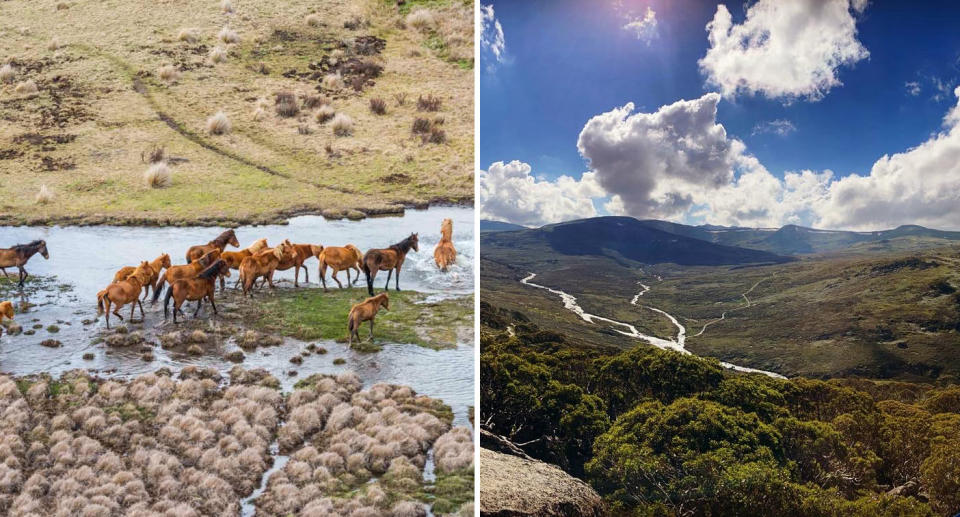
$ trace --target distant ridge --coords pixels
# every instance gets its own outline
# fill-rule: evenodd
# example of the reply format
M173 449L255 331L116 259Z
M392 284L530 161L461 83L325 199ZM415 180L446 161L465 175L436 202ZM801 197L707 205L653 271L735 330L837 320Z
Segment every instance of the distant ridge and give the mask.
M480 224L480 232L492 232L507 231L524 230L528 229L527 227L515 224L505 222L481 219Z
M541 228L507 232L488 232L481 236L481 247L484 253L494 258L501 253L535 255L556 253L569 256L584 255L606 256L618 260L625 259L647 264L664 263L675 263L681 265L734 265L758 263L777 263L789 261L793 259L764 251L728 246L655 228L647 222L628 217L607 216L548 225Z

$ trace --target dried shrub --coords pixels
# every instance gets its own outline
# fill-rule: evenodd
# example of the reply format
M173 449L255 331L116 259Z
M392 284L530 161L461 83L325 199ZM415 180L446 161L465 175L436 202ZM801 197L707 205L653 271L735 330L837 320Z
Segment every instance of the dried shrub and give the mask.
M342 113L337 113L330 123L335 135L339 137L351 136L353 132L353 119L347 115Z
M306 24L311 27L318 27L322 25L322 21L319 15L315 14L308 14L305 19Z
M424 141L435 144L442 144L446 142L446 136L445 131L441 129L433 126L430 130L429 134L423 135Z
M343 27L349 30L356 30L364 27L368 25L366 21L362 16L358 15L354 15L344 22Z
M223 111L219 111L207 119L206 124L206 129L209 134L220 135L228 133L231 129L231 123L226 115Z
M146 153L142 153L142 161L144 158L144 154L146 157L146 161L149 163L158 163L164 161L165 157L165 149L162 147L153 147L150 151Z
M159 68L157 72L157 76L162 80L168 82L175 82L180 78L181 74L179 70L172 65L164 65Z
M412 128L412 132L415 134L425 134L429 133L432 127L430 120L425 118L417 117L414 121Z
M336 113L332 106L328 105L322 105L318 110L315 115L315 119L318 123L323 124L334 118Z
M228 27L223 27L218 34L218 39L222 42L228 44L238 43L240 39L239 35L234 31Z
M0 67L0 83L12 83L16 76L16 72L11 64L7 63Z
M219 46L215 46L210 50L209 54L209 58L210 62L215 64L224 62L228 59L228 54L226 50Z
M221 4L221 8L222 12L226 14L230 14L234 12L234 9L230 0L222 0Z
M37 94L39 90L35 82L30 79L28 79L19 83L18 83L14 89L15 93L23 95L32 95Z
M386 109L386 102L381 98L371 98L369 102L370 109L374 114L381 115L385 115L387 110Z
M49 43L48 42L47 49L50 51L54 51L58 50L61 46L61 45L58 38L54 37L54 39L53 37Z
M47 204L53 201L56 197L54 192L44 184L43 184L38 192L35 197L35 202L38 204Z
M164 162L158 162L160 163L155 163L149 167L143 176L145 184L151 188L164 188L172 185L172 173L168 165Z
M429 94L425 96L419 96L417 102L417 110L420 111L437 112L440 108L442 103L441 99L435 96Z
M402 92L399 92L394 95L395 100L398 106L404 106L406 102L407 98L407 94Z
M288 118L296 116L300 111L296 95L290 91L280 91L275 94L275 102L274 107L277 114L282 117Z
M322 88L329 90L339 90L344 88L345 84L343 78L339 72L335 73L329 74L323 77L322 84Z
M420 31L425 31L433 29L437 23L433 11L423 8L417 8L408 14L405 20L406 25Z
M314 109L326 105L330 104L330 99L323 95L304 95L302 104L304 109Z
M307 135L312 134L313 130L312 129L308 124L304 122L299 124L297 130L298 128L298 133L301 135Z
M199 39L198 32L194 29L181 29L178 34L177 39L180 41L188 43L196 43Z

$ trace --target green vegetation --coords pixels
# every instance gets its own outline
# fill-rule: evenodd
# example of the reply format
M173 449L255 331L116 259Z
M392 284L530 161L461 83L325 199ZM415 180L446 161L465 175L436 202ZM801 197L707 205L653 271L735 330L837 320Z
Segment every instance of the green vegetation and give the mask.
M328 293L318 289L300 290L281 290L258 296L257 303L243 305L241 310L250 314L248 319L257 329L281 334L303 340L332 339L345 342L347 337L346 319L352 305L363 301L367 296L366 290L354 289L331 289ZM381 310L374 323L374 343L407 343L437 349L455 347L460 338L473 330L473 296L468 296L437 301L427 301L428 295L413 291L390 291L390 311ZM369 334L369 323L363 323L359 333L365 341ZM358 346L369 347L369 342Z
M605 498L614 514L645 516L784 515L823 516L948 516L960 512L960 430L960 387L857 379L814 380L803 378L780 380L760 375L741 375L722 368L716 361L638 345L626 351L591 337L569 342L564 334L541 329L521 312L499 308L485 302L481 304L481 426L520 445L529 455L555 464L590 483ZM886 493L896 487L898 495Z

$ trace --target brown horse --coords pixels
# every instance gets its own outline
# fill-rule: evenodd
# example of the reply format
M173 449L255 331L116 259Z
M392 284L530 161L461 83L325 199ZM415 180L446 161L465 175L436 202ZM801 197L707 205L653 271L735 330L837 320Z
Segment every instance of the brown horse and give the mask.
M368 293L373 297L373 283L378 271L387 270L389 275L384 290L388 289L390 278L396 269L396 290L399 291L399 279L401 268L407 253L411 249L418 252L418 233L412 233L409 237L398 243L384 249L372 249L367 251L362 260L362 266L368 286Z
M161 271L172 266L169 254L163 254L149 264L152 272L152 276L144 286L143 296L142 300L146 300L152 287L156 291L158 279ZM118 282L126 279L134 272L136 268L131 266L127 266L120 269L115 275L114 282Z
M442 221L441 228L441 239L434 251L435 262L438 268L442 271L447 271L449 265L455 263L457 254L452 241L452 220L447 218Z
M356 271L356 276L353 281L354 284L358 281L361 273L361 263L363 255L361 251L353 244L348 244L343 247L328 247L324 248L318 257L319 263L319 274L325 291L327 291L325 279L326 270L328 266L332 268L332 279L337 283L338 287L343 288L343 286L337 277L338 272L345 270L347 274L347 280L348 286L351 285L350 272L351 268Z
M161 275L155 285L151 303L156 303L160 296L164 283L171 284L179 279L194 278L215 261L219 259L221 252L217 249L213 249L194 262L184 265L171 266Z
M214 314L218 314L214 299L215 287L215 282L218 276L230 276L230 267L222 260L217 260L194 278L176 280L170 285L166 292L164 300L164 315L167 319L170 298L174 298L173 315L173 322L177 324L177 313L185 315L180 308L185 301L199 301L193 316L197 316L205 297L213 307Z
M293 244L287 239L283 241L286 250L278 265L276 266L275 271L285 271L291 268L295 268L295 282L294 286L298 287L299 272L300 268L306 269L303 263L308 259L319 254L324 247L307 244ZM272 273L269 278L272 287ZM309 282L309 277L307 272L306 281Z
M269 281L272 288L272 274L284 256L291 252L285 243L281 243L276 248L262 250L251 256L244 259L241 264L239 270L239 274L244 296L250 292L256 280L262 277ZM294 249L291 253L296 253Z
M149 263L144 260L128 278L120 282L112 283L97 294L98 306L98 316L105 313L107 328L110 328L109 320L111 305L114 305L113 312L123 322L123 317L118 312L124 305L131 304L131 320L133 319L135 309L139 305L143 319L145 315L139 297L141 289L151 277L151 269Z
M208 253L214 249L218 250L222 253L228 244L233 246L239 248L239 242L233 229L229 229L221 234L213 240L204 245L198 245L190 247L186 254L186 260L188 264L200 257Z
M366 321L370 321L370 341L373 342L373 333L374 319L381 307L385 310L389 310L389 295L385 292L369 298L362 302L352 306L348 316L349 345L352 347L352 341L354 336L356 336L358 343L362 341L359 335L359 328L362 322Z
M2 323L5 318L13 321L14 313L14 308L12 302L8 301L0 302L0 323ZM2 336L3 331L3 327L0 325L0 336Z
M10 278L5 268L12 267L18 267L19 279L18 286L22 288L25 281L29 276L24 266L30 259L34 255L39 252L45 259L49 259L47 248L44 240L36 240L26 244L16 245L8 249L0 249L0 269L6 278Z
M221 253L220 258L227 263L230 268L235 270L239 270L240 265L244 259L268 247L267 238L263 238L256 241L248 247L237 252L225 251ZM224 277L221 275L220 282L221 290L225 290L225 284ZM239 285L239 279L236 285Z

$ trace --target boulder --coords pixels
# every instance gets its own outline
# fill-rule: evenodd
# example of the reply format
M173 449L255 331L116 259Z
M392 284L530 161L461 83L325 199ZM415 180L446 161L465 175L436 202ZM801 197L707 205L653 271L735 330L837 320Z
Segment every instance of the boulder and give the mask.
M517 457L481 448L479 472L480 494L480 515L492 517L599 517L606 514L602 499L589 485L571 476L555 466L539 461Z

